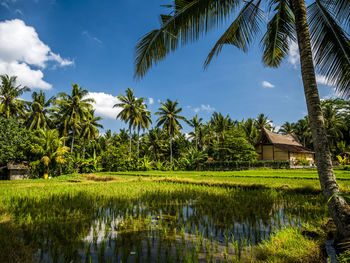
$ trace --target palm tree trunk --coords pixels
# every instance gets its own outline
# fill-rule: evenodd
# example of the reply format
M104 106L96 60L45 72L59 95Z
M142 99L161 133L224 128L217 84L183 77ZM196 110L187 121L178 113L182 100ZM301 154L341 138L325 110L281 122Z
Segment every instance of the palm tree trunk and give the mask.
M138 129L137 140L137 159L139 159L139 145L140 147L139 142L139 131Z
M343 198L337 195L339 192L339 188L335 178L334 172L332 166L331 156L325 130L323 114L322 113L320 100L317 87L314 69L312 55L309 32L306 13L306 9L304 0L292 0L295 17L297 36L300 55L301 71L309 117L318 172L320 182L324 197L328 201L332 196L332 198L328 203L328 207L337 229L339 238L350 236L350 208Z
M129 129L129 158L131 161L131 139L132 141L131 134L131 126Z
M172 167L172 136L170 136L170 163Z
M73 128L72 132L73 134L71 146L71 155L73 153L73 149L75 137L75 129Z

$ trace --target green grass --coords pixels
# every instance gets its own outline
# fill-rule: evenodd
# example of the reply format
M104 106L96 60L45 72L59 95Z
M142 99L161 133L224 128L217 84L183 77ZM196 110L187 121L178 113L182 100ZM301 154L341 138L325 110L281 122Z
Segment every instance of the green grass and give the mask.
M295 190L301 190L320 191L321 189L316 170L297 170L275 169L262 169L260 170L232 171L225 172L207 171L199 172L195 171L148 171L118 172L96 173L100 175L108 175L129 178L132 176L140 176L144 178L161 179L167 179L168 181L201 182L215 184L246 186L261 186L269 188L281 188ZM350 191L350 171L339 170L335 170L337 180L342 192L349 193Z
M115 204L130 211L128 207L142 200L150 206L153 212L165 206L171 211L175 204L186 204L188 200L195 199L201 212L205 215L209 215L217 225L224 225L228 222L222 222L222 218L234 218L239 221L253 216L252 223L256 220L254 216L259 213L268 221L271 212L279 206L272 205L283 201L288 218L297 216L307 221L318 222L328 216L325 203L321 195L316 170L259 170L228 172L173 172L163 171L100 173L89 175L70 174L48 180L40 179L33 179L18 181L0 181L0 262L30 262L30 255L44 242L39 242L36 237L47 236L59 248L62 241L70 246L66 254L74 253L69 249L79 246L81 240L88 232L91 227L91 222L96 219L96 207L109 207ZM301 235L300 231L294 228L288 228L273 235L257 249L257 258L266 262L318 262L310 260L319 256L319 240L313 240ZM337 170L336 175L343 192L349 192L350 180L350 172ZM135 230L135 222L140 222L138 227L143 228L149 220L148 216L144 219L127 215ZM30 237L24 244L19 238L24 233ZM159 231L170 232L174 230L164 225ZM56 240L56 234L52 235L48 230L60 235L60 239ZM213 247L207 239L208 246ZM197 242L191 245L198 246Z

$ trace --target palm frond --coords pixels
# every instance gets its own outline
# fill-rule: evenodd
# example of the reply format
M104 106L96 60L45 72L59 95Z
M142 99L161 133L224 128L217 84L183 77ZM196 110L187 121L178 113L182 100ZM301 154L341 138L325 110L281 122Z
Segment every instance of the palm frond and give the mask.
M259 7L261 1L259 0L256 4L254 0L250 0L252 1L247 2L242 9L233 22L224 33L216 43L210 52L204 64L205 69L209 65L214 55L218 55L221 51L224 45L227 44L233 45L242 50L246 52L255 35L259 32L260 28L259 26L263 19L263 11Z
M310 37L316 66L319 72L327 78L329 82L335 86L337 92L341 95L348 97L350 96L350 41L342 29L328 11L319 0L315 0L317 1L308 7L308 12L310 31Z
M278 67L282 61L284 57L288 54L289 48L288 44L289 40L295 40L295 32L294 15L291 9L288 4L288 0L279 0L277 5L274 10L276 13L268 23L267 26L267 30L263 37L261 42L263 47L263 56L262 60L265 65L272 67Z
M240 2L239 0L204 0L180 1L176 0L169 15L161 15L161 28L153 30L142 36L137 45L135 51L135 78L142 78L151 67L165 58L170 52L175 51L178 47L197 40L211 29L221 24L227 17L231 15Z

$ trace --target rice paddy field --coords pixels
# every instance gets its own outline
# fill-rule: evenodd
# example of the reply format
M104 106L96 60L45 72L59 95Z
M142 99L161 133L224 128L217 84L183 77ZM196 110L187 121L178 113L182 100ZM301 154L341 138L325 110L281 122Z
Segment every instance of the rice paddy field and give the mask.
M333 248L325 245L331 242L326 236L326 225L329 218L326 203L321 196L316 171L310 170L255 170L234 172L163 172L159 171L137 172L103 173L79 175L67 175L47 180L0 181L0 262L321 262L332 257L332 253L326 254ZM349 192L350 180L350 172L338 170L336 175L343 192Z

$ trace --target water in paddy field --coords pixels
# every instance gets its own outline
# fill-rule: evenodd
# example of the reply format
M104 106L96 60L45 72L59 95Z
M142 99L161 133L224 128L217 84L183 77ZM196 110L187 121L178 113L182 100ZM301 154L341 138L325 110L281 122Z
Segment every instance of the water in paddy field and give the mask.
M311 222L327 214L325 207L319 204L319 196L281 194L264 190L233 190L224 196L218 196L207 193L192 193L179 196L173 193L169 196L158 193L130 200L122 199L98 200L90 199L86 205L83 200L80 205L85 208L79 211L79 205L72 200L61 201L60 205L69 211L64 216L60 215L51 220L43 215L44 219L27 229L24 239L33 240L38 247L35 258L37 262L194 262L211 262L239 260L242 255L251 253L253 247L269 237L271 233L286 226L295 226L300 227L303 223ZM60 207L51 213L59 213Z

